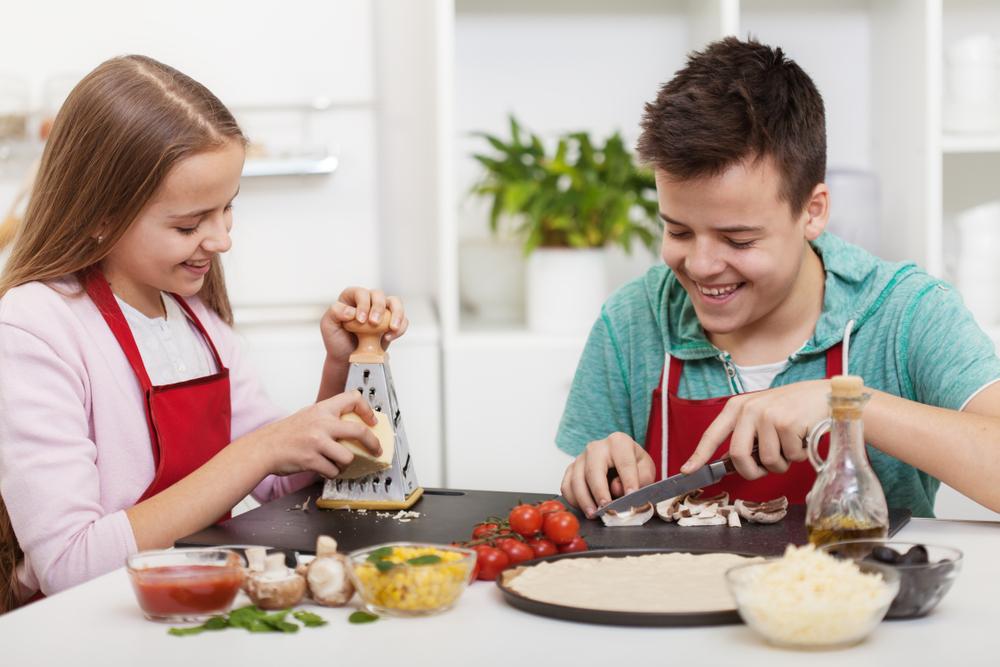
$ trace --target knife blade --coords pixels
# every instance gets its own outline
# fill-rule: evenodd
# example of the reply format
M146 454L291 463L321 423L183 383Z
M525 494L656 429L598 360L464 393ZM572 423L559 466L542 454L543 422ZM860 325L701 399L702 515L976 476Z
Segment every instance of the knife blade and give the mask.
M735 469L729 458L707 464L694 472L689 474L678 474L657 482L652 483L629 494L623 496L596 510L594 517L598 517L609 511L622 512L644 505L648 502L656 503L716 483Z

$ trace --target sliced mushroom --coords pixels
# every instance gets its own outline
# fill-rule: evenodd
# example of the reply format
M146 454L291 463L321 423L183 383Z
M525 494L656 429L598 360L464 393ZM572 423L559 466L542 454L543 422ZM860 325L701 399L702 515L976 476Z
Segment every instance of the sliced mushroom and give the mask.
M600 516L605 526L613 527L634 526L639 526L644 524L653 516L654 508L652 502L648 502L640 507L633 507L628 510L621 512L609 510Z
M762 503L750 501L736 500L734 506L741 517L753 523L769 524L778 522L786 516L788 508L788 497L782 496Z
M675 519L674 515L680 510L682 502L686 496L686 494L667 499L658 503L655 505L657 515L663 520L672 523Z
M343 606L352 598L355 589L349 575L350 562L347 556L337 552L337 541L330 536L322 535L317 538L316 557L307 564L300 564L296 571L305 578L310 596L316 603L326 606Z
M712 514L714 515L704 517L700 516L684 517L677 520L678 525L684 527L703 526L726 525L727 519L721 515L717 514Z
M720 514L726 518L729 526L738 528L742 526L739 514L733 505L727 505L719 508Z
M696 489L686 496L682 504L693 509L697 507L706 507L710 505L729 505L729 494L724 491L713 496L708 496L702 497L703 489Z
M251 563L250 571L245 581L245 591L255 605L266 610L282 609L296 605L302 600L306 589L306 579L285 565L285 556L281 551L266 556L263 570L253 569L255 560L259 565L259 557L251 556L249 548L246 556Z

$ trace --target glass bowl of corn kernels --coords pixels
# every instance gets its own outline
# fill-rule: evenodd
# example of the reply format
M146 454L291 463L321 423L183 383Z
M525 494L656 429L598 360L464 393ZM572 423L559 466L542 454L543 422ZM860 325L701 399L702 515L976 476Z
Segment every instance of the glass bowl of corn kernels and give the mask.
M375 613L399 616L414 616L435 614L448 609L455 603L470 582L477 555L473 550L453 546L408 542L394 542L357 550L349 554L351 565L350 574L358 593L368 610Z

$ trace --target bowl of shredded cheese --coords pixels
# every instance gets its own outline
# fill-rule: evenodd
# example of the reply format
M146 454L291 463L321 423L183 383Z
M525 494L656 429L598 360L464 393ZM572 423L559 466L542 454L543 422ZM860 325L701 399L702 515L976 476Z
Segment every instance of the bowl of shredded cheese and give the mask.
M396 542L359 550L350 554L351 567L350 574L358 593L369 610L378 613L401 616L427 615L443 611L451 607L468 585L477 554L472 550L451 546L406 542Z
M726 580L741 617L749 627L773 644L793 648L832 648L852 645L866 638L884 618L898 590L899 574L880 564L837 559L808 545L803 547L789 545L782 557L735 567L727 571Z

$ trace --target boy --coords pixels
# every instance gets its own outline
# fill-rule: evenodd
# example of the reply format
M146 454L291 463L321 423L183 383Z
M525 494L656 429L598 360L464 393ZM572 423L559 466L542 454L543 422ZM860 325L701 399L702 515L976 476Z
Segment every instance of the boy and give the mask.
M615 497L677 472L690 472L729 451L739 475L726 478L718 487L741 499L764 500L786 494L791 502L802 502L815 477L802 445L810 427L828 416L829 377L842 373L861 375L872 397L863 414L868 453L891 507L907 507L917 516L931 516L939 479L993 510L1000 511L1000 362L991 343L951 288L909 263L887 263L825 232L831 198L825 183L826 144L824 104L812 80L778 49L729 37L691 56L687 64L646 107L638 147L640 158L654 167L664 233L662 251L664 262L619 290L604 305L581 358L557 436L557 446L576 457L563 476L562 494L589 515ZM761 466L750 454L756 440ZM609 484L609 469L616 468L619 477Z

